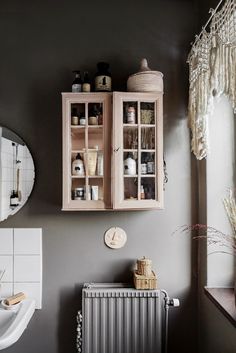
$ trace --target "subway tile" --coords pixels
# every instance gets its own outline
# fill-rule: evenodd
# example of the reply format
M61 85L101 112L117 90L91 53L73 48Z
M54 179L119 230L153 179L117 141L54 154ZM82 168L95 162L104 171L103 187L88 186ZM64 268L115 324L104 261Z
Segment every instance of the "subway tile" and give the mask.
M13 150L12 141L9 140L3 137L1 140L2 144L2 151L6 153L13 153Z
M26 179L24 180L28 181L30 181L34 180L35 176L35 174L33 170L29 169L26 171L26 177L25 175Z
M28 166L25 168L32 170L34 170L34 163L32 158L31 155L27 158L26 166Z
M14 281L17 282L39 282L41 281L42 273L41 256L39 255L15 255L14 258Z
M19 145L18 148L18 159L21 160L24 156L24 155L25 151L24 153L25 147L21 145Z
M30 255L37 254L41 254L42 250L42 229L40 228L16 228L18 229L14 229L14 251L16 255L21 255L25 254Z
M5 298L13 295L13 283L0 283L0 298Z
M13 256L11 255L1 255L0 258L0 275L3 273L1 272L5 270L5 272L2 277L1 282L12 282L13 280Z
M34 185L34 181L27 181L26 184L26 190L25 188L26 197L28 198L32 191Z
M13 253L13 229L11 228L1 228L0 231L0 255L12 255ZM9 205L9 199L8 201L8 207Z
M8 181L3 181L2 184L2 195L5 197L10 197L11 192L13 189L13 183Z
M8 167L2 167L2 181L14 182L13 181L13 169Z
M37 300L36 301L36 307L37 309L41 309L42 307L42 290L41 283L26 283L22 282L20 283L15 283L14 286L14 294L21 292L25 293L28 298Z
M9 153L2 152L1 155L1 161L2 167L14 168L13 167L13 154L9 154Z

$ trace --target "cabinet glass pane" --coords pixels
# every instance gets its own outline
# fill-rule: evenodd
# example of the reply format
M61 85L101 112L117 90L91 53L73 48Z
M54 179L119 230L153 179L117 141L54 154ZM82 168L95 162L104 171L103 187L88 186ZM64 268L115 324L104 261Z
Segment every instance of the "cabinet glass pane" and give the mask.
M123 180L124 200L137 200L142 202L142 200L156 200L156 131L155 121L156 111L156 102L142 102L138 100L136 101L123 101L123 156L124 172Z
M138 153L136 152L124 152L123 162L124 164L124 176L137 176L138 160Z
M153 177L142 177L141 180L140 197L143 200L155 200L156 198L155 178Z
M155 127L142 127L141 130L141 149L144 150L155 150L156 145L155 136Z
M104 193L103 182L103 178L89 178L88 193L88 200L98 201L104 199Z
M138 179L137 175L138 169L138 153L136 152L125 152L123 153L124 173L124 178L123 176L124 182L124 199L126 200L130 200L137 199L138 197Z
M137 200L138 198L138 178L136 177L130 177L126 176L125 178L124 176L124 199L127 200Z
M86 175L89 177L103 177L104 175L104 158L103 151L95 149L90 149L85 152L85 167Z
M142 152L141 155L141 166L140 171L142 175L155 175L155 152Z
M155 105L156 104L152 103L141 102L140 105L140 120L141 124L146 124L150 125L151 124L155 124Z
M90 126L103 125L103 108L102 103L89 103L88 106L88 125Z
M125 126L123 130L123 148L125 149L134 150L138 148L138 128L136 127Z
M75 127L71 127L71 147L72 151L82 151L85 147L85 128Z
M72 152L71 157L71 175L75 177L85 177L85 170L86 172L85 165L85 156L84 152L78 152L80 153L75 152Z
M72 116L71 117L71 199L78 201L99 201L104 199L104 140L103 117L103 103L91 102L93 103L85 103L73 104L71 107ZM77 122L75 118L76 114L78 117Z
M138 110L138 106L137 102L132 101L130 102L123 102L123 124L137 124L138 122L138 113L137 115Z
M71 199L79 201L77 200L83 201L85 200L85 196L86 184L85 178L80 178L72 177L71 195Z
M71 126L81 126L85 125L85 104L83 103L80 103L76 104L72 104L71 107Z
M88 149L92 149L96 148L100 150L103 150L104 147L103 142L103 128L102 126L98 127L99 126L95 127L89 126L88 129Z

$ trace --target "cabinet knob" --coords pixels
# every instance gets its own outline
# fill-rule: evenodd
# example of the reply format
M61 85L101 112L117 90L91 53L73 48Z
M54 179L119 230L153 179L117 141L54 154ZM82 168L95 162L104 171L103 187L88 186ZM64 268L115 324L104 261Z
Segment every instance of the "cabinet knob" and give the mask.
M117 153L120 149L120 147L119 147L113 150L115 151L113 152Z

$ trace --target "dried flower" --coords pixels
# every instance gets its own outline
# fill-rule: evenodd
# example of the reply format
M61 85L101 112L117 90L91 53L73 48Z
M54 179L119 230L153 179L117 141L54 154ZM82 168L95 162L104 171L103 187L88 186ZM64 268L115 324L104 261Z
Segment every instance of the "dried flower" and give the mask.
M229 235L222 232L218 230L213 227L202 224L196 224L191 226L185 225L184 225L178 228L174 233L193 233L193 239L197 240L206 239L208 244L211 245L216 245L221 246L223 250L221 251L213 251L214 253L218 252L230 254L236 256L236 246L235 235Z
M174 233L178 232L185 233L194 233L193 238L198 240L203 239L207 240L208 245L217 245L226 249L228 251L221 250L223 251L213 251L214 254L218 252L230 254L236 257L236 203L233 190L231 188L229 191L229 195L223 199L223 203L232 229L233 235L229 235L222 232L218 230L213 227L202 224L196 224L191 226L185 225L178 228Z
M231 188L229 191L229 195L223 199L223 203L229 220L231 225L235 240L236 240L236 203L233 191Z

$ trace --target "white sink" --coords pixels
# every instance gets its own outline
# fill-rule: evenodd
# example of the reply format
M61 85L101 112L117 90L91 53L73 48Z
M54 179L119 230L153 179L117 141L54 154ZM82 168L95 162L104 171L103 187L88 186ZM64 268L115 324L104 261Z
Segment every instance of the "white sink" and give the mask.
M1 304L0 307L0 350L4 349L10 346L16 342L22 335L35 311L35 300L31 299L26 299L20 303L15 305L13 309L6 310Z

